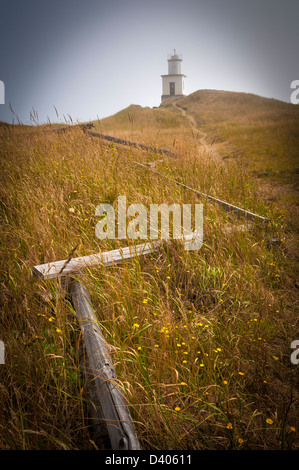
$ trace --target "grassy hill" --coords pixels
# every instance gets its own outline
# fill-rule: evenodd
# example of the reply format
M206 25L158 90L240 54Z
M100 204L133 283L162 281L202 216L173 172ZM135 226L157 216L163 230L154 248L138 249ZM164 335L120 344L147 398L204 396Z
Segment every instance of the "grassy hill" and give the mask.
M295 105L246 93L241 93L213 90L200 90L176 102L177 105L187 111L187 115L193 117L198 128L198 136L193 136L199 139L202 133L208 133L207 141L219 150L223 158L234 159L246 169L270 176L291 177L296 175L299 168L299 107ZM105 133L143 142L156 144L160 142L164 144L175 145L174 141L182 139L189 141L190 137L190 130L187 121L169 101L158 108L143 108L137 105L132 105L111 117L94 122L96 129Z
M248 169L264 172L274 172L282 170L291 170L299 168L299 107L295 105L246 93L240 93L210 90L200 90L181 100L179 104L183 107L194 117L199 128L208 133L210 141L217 145L225 157L235 158Z
M175 139L186 139L186 122L176 108L172 107L162 107L156 108L142 107L138 105L130 105L129 107L110 117L97 121L93 121L96 131L106 134L127 139L145 144L156 146L167 146L172 149Z
M130 238L99 240L95 235L97 205L104 202L112 204L117 213L118 195L126 195L128 205L141 202L149 213L150 203L204 204L204 244L199 251L185 251L183 243L164 244L156 254L108 268L100 266L84 270L78 277L88 288L103 334L111 348L111 353L121 388L129 404L141 445L145 449L298 449L298 365L291 363L291 342L298 339L298 282L296 173L298 153L298 107L250 95L201 90L177 102L152 109L133 105L109 118L94 122L95 131L179 152L176 158L99 139L83 131L80 126L67 126L67 131L51 126L0 126L0 212L1 216L0 281L1 339L5 345L5 364L1 366L0 449L102 449L105 444L94 436L88 417L88 399L79 359L81 336L73 307L59 280L44 281L32 277L34 265L68 258L71 252L76 257L135 244ZM224 211L219 205L180 186L178 182L268 218L270 223L246 225L246 220ZM219 151L219 157L200 139L206 134L206 141ZM148 170L134 163L156 163Z

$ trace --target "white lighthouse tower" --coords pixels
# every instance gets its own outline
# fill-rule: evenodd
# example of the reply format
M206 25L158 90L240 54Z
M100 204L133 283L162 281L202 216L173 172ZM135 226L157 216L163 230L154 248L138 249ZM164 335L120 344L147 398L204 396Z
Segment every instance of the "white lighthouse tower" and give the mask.
M169 57L168 62L168 75L161 75L162 79L162 94L161 99L162 103L167 100L175 100L181 98L186 95L186 75L181 73L181 64L182 60L181 55L177 54L176 50L174 48L174 54Z

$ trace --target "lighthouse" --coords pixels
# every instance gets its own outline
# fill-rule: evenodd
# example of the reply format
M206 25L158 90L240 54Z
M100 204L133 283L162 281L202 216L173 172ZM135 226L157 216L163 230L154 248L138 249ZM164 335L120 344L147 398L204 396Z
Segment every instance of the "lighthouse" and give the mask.
M162 94L161 99L162 103L167 100L175 100L181 98L186 95L186 75L181 73L181 67L182 59L181 55L177 54L175 48L173 53L168 60L168 75L161 75L162 79Z

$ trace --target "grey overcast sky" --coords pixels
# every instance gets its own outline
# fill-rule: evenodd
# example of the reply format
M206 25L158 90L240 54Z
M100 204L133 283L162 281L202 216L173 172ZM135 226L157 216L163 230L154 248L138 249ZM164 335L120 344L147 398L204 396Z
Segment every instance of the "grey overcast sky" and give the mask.
M182 70L187 76L187 95L199 89L213 89L248 92L289 102L291 93L290 85L293 80L299 80L299 0L79 0L0 0L0 79L5 85L5 104L0 104L0 120L10 122L17 117L9 110L9 104L23 124L30 123L30 112L33 108L38 114L39 122L63 121L63 115L70 115L74 121L86 121L109 116L132 104L154 107L160 104L162 89L161 74L167 73L167 56L175 48L183 57ZM54 105L60 114L57 119Z

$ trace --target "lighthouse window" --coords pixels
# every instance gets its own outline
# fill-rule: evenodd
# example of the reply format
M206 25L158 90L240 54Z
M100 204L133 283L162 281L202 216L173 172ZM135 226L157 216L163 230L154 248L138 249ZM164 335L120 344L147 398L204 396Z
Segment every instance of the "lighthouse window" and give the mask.
M175 95L175 82L170 82L170 95Z

